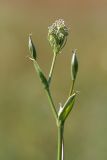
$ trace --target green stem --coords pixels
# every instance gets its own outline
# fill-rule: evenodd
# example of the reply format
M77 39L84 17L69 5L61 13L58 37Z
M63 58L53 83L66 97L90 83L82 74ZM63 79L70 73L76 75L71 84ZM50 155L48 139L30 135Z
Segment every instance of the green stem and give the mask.
M52 63L51 68L49 73L48 84L50 84L52 77L53 72L55 64L57 54L55 53L54 52Z
M57 160L64 160L64 140L63 136L64 128L64 124L60 123L58 126L58 149Z
M53 101L49 88L46 88L46 92L49 100L52 111L56 121L57 121L58 117L58 115Z
M75 80L73 80L71 88L69 94L69 96L71 96L73 92Z

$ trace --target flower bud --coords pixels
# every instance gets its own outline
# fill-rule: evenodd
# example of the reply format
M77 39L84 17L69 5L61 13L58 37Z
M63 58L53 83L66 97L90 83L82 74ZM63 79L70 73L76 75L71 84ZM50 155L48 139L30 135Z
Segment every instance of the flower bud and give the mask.
M66 42L68 34L68 29L65 25L63 20L61 19L57 20L52 24L52 25L48 27L48 39L51 46L53 50L53 52L57 54L58 53L59 53L64 46Z
M31 35L29 35L29 46L28 44L31 55L31 58L35 60L36 60L37 55L36 54L36 50L32 40Z
M76 48L73 52L72 58L71 61L71 71L72 79L73 81L77 78L76 77L78 70L78 62L76 54Z

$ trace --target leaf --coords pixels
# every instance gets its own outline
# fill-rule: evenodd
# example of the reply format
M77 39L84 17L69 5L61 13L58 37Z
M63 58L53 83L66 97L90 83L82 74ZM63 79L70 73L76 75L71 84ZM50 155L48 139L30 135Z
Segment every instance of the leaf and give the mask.
M74 105L76 94L75 92L74 94L69 97L62 108L59 110L59 115L58 113L59 117L59 121L60 120L64 122L71 111Z
M48 82L46 78L38 64L37 61L33 60L34 66L37 73L41 81L45 87L46 88L48 88Z

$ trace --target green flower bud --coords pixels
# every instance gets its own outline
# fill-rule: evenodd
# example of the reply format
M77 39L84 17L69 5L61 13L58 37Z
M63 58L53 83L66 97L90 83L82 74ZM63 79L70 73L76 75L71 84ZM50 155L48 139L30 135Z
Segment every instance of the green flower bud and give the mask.
M53 52L57 54L58 53L59 53L64 46L66 42L68 34L68 29L65 25L63 20L61 19L57 20L52 24L52 25L48 27L48 39L51 46L53 50Z
M29 46L28 44L31 55L31 58L35 60L36 60L37 55L36 54L36 50L32 40L31 35L29 35Z
M71 61L71 71L72 79L73 81L77 78L76 77L78 70L78 62L76 54L76 48L73 52L72 58Z

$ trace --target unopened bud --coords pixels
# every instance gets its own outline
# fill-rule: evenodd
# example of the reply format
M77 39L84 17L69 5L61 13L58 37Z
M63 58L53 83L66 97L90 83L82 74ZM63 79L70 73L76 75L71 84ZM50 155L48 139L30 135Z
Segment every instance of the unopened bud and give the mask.
M73 81L77 78L76 77L78 70L78 62L76 54L76 50L74 50L73 53L71 61L71 71L72 79Z
M32 40L31 35L29 35L29 46L28 44L31 55L31 58L35 60L36 60L37 55L36 54L36 50Z

